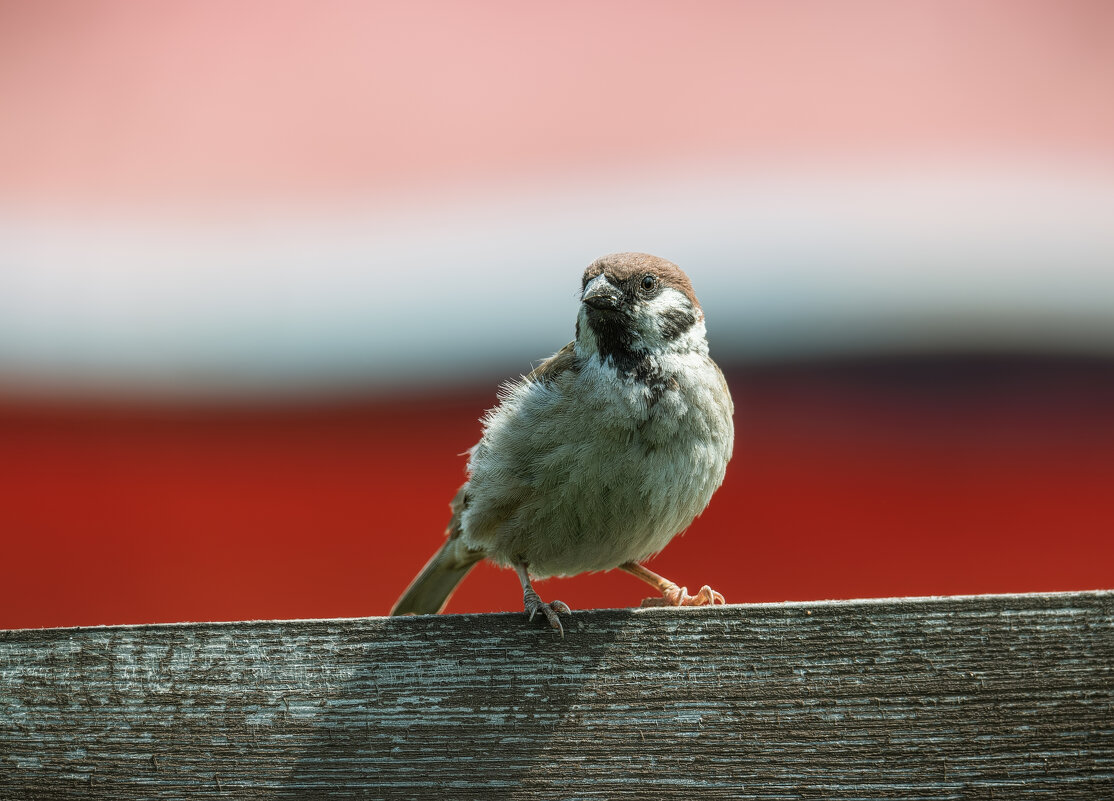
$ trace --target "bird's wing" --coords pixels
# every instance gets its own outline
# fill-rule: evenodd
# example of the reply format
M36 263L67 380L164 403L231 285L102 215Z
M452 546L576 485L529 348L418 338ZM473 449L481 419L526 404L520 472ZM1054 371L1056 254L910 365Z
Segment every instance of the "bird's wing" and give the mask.
M558 352L541 363L526 376L525 380L529 382L548 383L552 382L560 375L571 370L577 369L577 360L574 347L575 342L570 342Z

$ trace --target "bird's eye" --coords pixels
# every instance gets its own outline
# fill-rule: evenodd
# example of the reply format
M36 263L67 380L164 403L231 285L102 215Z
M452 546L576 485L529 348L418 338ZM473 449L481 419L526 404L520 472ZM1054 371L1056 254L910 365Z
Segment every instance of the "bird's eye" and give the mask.
M655 287L657 280L655 276L651 274L646 274L641 281L641 287L643 291L649 292Z

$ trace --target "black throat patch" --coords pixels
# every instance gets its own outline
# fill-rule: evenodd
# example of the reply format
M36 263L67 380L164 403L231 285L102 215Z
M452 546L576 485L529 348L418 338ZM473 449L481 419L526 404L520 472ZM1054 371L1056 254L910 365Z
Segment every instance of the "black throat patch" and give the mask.
M621 362L626 363L635 356L634 339L631 332L631 322L624 311L602 311L589 307L587 316L589 325L594 336L601 357L605 359L612 358L617 365Z
M588 315L588 321L596 340L597 347L602 361L611 363L622 378L642 384L649 390L651 405L656 403L667 391L678 388L678 383L673 376L665 374L658 363L647 350L634 347L629 325L621 312L601 312L590 308ZM687 327L674 335L679 336Z

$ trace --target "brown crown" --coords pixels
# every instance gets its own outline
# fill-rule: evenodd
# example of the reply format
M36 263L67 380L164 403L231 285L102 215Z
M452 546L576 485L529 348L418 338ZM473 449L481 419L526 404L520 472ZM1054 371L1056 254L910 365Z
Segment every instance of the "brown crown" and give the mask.
M686 295L696 309L701 307L695 295L689 278L677 265L665 259L644 253L630 252L605 255L594 262L585 270L582 286L603 272L613 283L618 284L646 274L652 274L665 284L674 288Z

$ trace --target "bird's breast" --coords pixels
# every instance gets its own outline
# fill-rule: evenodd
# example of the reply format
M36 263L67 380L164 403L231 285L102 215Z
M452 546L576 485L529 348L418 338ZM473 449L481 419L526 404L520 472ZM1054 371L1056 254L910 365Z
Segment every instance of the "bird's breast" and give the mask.
M624 562L645 558L661 549L703 509L723 478L732 440L730 412L715 402L715 387L676 381L661 390L597 366L590 366L553 384L521 385L511 390L488 418L483 438L474 450L470 464L469 505L461 519L465 537L502 563L527 560L536 576L611 569Z

